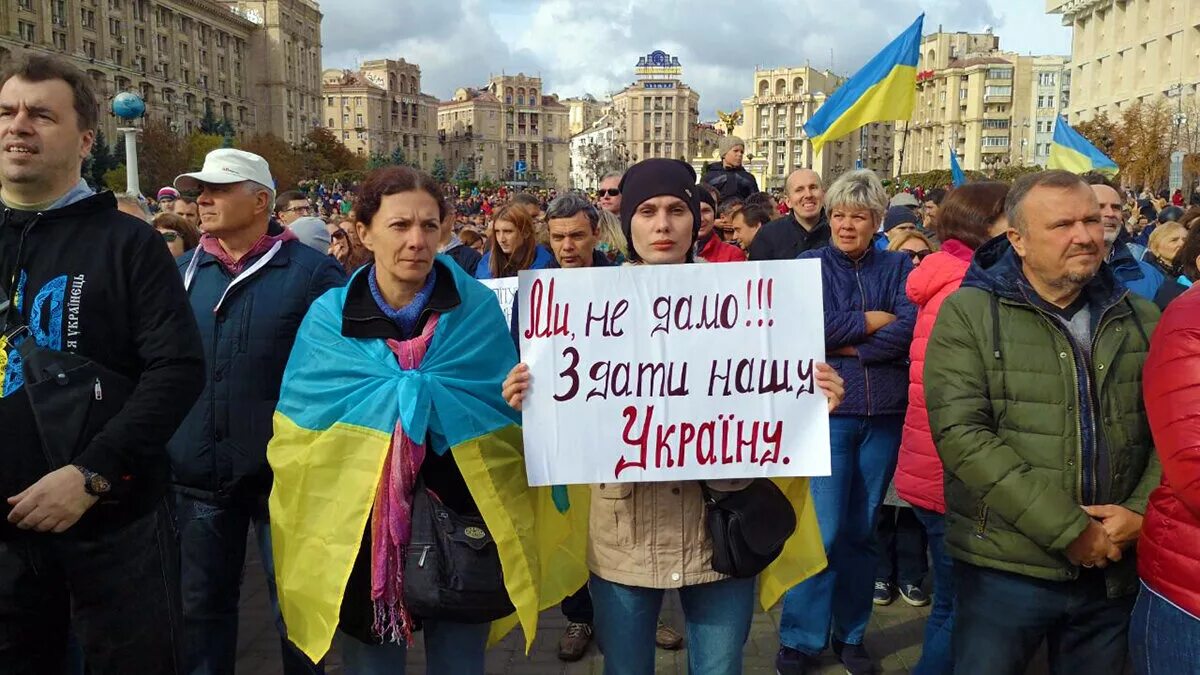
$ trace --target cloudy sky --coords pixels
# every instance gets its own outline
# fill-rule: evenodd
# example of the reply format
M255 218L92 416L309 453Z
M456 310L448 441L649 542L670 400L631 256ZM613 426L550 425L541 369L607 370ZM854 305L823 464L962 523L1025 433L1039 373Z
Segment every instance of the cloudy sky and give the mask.
M321 0L324 68L352 68L363 59L403 57L422 66L422 90L446 100L457 87L483 85L493 72L540 74L545 91L566 97L590 93L601 99L631 83L637 58L659 48L681 59L684 81L700 92L701 119L715 119L715 110L740 109L740 100L751 95L753 69L807 64L850 75L924 10L927 35L941 26L947 31L982 31L990 27L1000 36L1002 49L1035 54L1070 54L1070 30L1061 25L1060 16L1044 14L1045 0L641 0L600 0Z

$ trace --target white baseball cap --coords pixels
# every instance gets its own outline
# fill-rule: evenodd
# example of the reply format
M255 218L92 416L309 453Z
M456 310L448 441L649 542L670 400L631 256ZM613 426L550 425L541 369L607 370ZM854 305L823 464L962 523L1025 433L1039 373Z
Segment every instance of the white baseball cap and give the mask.
M202 183L215 184L229 184L250 181L263 186L274 194L275 190L273 178L267 161L259 155L236 149L221 148L211 151L206 157L201 171L192 173L182 174L175 179L174 185L177 189L187 192L199 192Z

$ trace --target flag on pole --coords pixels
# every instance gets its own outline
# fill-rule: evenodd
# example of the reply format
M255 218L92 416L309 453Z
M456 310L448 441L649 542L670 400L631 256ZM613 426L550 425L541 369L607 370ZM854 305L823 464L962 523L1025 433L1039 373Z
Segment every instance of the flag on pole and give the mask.
M1081 134L1068 125L1064 117L1059 116L1055 123L1048 164L1048 168L1065 170L1079 174L1094 171L1110 175L1117 173L1119 168L1115 162L1098 149Z
M967 182L965 175L958 161L957 155L953 147L950 148L950 166L952 177L952 182L955 187L959 187Z
M841 138L871 122L888 121L911 118L916 98L916 70L919 58L924 14L920 14L914 23L897 37L829 97L803 127L813 146L813 152L818 153L824 143Z

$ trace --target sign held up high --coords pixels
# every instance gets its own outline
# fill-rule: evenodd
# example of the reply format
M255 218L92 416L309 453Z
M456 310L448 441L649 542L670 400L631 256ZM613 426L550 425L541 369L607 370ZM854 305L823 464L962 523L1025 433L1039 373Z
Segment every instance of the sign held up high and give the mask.
M521 359L529 365L533 379L523 407L525 453L530 485L830 475L827 401L816 383L815 364L824 361L825 348L820 266L816 260L523 271L519 277Z

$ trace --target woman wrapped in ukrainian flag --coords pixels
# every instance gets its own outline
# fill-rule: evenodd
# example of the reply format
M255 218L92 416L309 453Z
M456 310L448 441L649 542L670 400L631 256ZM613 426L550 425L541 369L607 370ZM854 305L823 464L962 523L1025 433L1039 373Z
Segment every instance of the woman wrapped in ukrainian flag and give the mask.
M274 473L270 512L279 600L289 639L316 663L328 653L336 633L347 673L404 673L406 648L418 626L424 632L429 673L483 673L486 644L520 621L529 645L536 630L537 611L556 604L585 581L586 491L571 509L565 491L527 488L517 415L501 398L501 384L517 356L495 296L436 250L449 207L433 177L405 167L390 167L372 172L361 186L356 205L358 235L375 260L356 272L346 287L330 291L314 303L301 325L284 377L268 457ZM513 615L497 621L463 622L411 615L404 600L405 555L413 529L413 493L423 486L454 513L481 516L498 553Z

